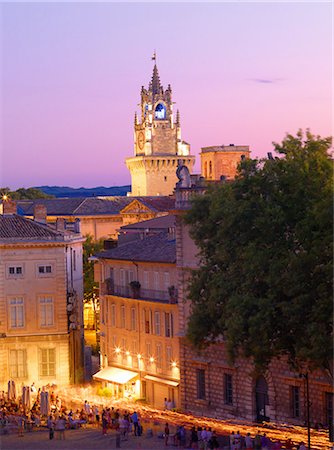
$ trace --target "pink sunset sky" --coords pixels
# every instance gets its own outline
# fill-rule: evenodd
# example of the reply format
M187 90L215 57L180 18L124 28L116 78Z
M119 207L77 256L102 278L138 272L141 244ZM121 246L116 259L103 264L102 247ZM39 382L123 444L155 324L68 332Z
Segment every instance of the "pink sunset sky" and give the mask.
M133 117L140 99L140 87L148 84L152 75L152 53L156 48L158 69L163 87L171 84L176 108L180 110L183 139L191 144L191 151L196 157L195 171L200 172L199 155L201 147L224 144L249 145L253 156L264 156L273 148L272 141L281 141L287 132L295 134L299 128L310 128L313 133L325 136L331 135L332 21L331 3L286 2L172 3L8 3L1 3L2 22L1 27L1 156L0 185L12 188L46 185L63 185L76 187L112 186L130 184L130 176L124 162L125 158L133 155Z

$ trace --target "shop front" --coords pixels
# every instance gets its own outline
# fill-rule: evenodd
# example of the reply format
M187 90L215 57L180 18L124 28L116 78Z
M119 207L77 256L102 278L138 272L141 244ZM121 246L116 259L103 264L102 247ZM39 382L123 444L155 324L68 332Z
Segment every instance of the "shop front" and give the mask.
M179 382L158 377L149 375L145 375L144 379L146 383L146 397L148 402L155 407L161 409L165 409L165 400L166 398L169 404L168 408L171 409L179 407Z
M106 367L93 375L93 379L102 382L102 386L111 390L112 396L115 398L140 398L140 386L139 373L115 367Z

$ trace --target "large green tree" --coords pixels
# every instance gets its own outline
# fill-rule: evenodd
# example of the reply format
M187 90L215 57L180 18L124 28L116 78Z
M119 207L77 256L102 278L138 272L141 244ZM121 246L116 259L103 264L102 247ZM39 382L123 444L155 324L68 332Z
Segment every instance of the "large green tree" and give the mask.
M329 368L332 357L332 265L333 169L329 151L332 140L299 131L296 136L287 135L281 144L274 144L278 157L265 160L248 160L240 163L239 174L235 181L209 187L204 195L195 198L191 209L185 219L190 226L190 233L199 250L200 268L193 272L189 287L189 296L192 301L192 313L188 326L188 337L196 347L200 348L223 336L232 361L238 355L251 357L258 368L265 368L273 357L287 356L292 365L311 369L317 367Z

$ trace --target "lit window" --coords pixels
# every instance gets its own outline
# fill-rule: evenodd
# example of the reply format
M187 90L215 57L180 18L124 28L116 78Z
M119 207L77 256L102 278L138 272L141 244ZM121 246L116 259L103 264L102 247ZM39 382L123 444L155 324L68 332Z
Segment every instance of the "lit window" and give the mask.
M50 348L48 349L40 349L39 354L40 359L39 364L40 368L39 369L41 378L42 377L56 376L56 352L54 348Z
M156 106L155 111L155 118L161 120L166 118L166 110L165 106L161 103L160 103Z
M27 376L27 359L26 350L24 349L17 350L13 349L15 350L10 350L9 355L9 367L10 377L15 379L16 378L26 378Z
M24 302L23 298L12 298L10 301L10 324L11 328L20 328L24 327Z
M40 326L44 327L53 326L54 324L54 310L53 299L48 297L42 297L44 298L40 298L39 302L40 310Z

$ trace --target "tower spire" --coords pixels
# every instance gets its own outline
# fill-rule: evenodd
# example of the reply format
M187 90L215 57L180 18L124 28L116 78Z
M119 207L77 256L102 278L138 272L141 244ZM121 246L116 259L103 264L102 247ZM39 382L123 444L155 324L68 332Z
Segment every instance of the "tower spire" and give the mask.
M156 64L154 66L152 80L152 93L154 94L158 94L160 91L160 86L161 88L160 81L158 70Z

